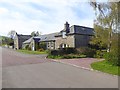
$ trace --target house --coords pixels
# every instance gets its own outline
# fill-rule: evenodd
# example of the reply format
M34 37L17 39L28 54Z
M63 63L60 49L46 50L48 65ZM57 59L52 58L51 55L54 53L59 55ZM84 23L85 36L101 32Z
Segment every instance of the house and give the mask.
M64 25L64 29L59 32L55 33L48 34L44 35L40 35L40 36L33 37L24 42L23 43L23 47L25 44L29 44L29 46L30 46L32 50L36 50L36 45L39 45L39 43L44 42L46 43L46 49L56 49L70 47L76 48L83 47L87 47L89 43L91 36L95 35L94 34L94 32L93 28L86 27L77 25L73 25L70 27L68 22L67 21Z
M77 25L72 25L70 28L68 23L67 21L64 25L64 29L59 32L58 35L54 36L56 37L55 48L55 49L62 48L71 47L75 48L84 47L88 46L91 36L95 35L94 34L93 28L86 27Z
M14 39L14 49L22 49L22 45L24 41L29 40L27 39L31 38L31 35L27 35L17 34L16 32Z
M57 35L57 33L50 33L52 34L47 34L34 37L32 37L24 42L23 43L23 47L24 49L26 45L30 45L28 46L32 49L30 50L34 50L33 51L37 49L36 46L40 44L38 43L44 42L46 45L46 49L55 49L55 43L56 39L55 41L55 35Z

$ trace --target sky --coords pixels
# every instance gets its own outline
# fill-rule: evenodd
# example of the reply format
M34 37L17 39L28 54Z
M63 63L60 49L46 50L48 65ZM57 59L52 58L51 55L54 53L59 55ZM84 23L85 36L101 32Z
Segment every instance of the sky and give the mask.
M14 30L19 34L24 34L26 35L31 34L32 31L38 31L44 34L52 33L61 31L64 27L65 22L68 21L68 23L71 25L69 26L76 25L91 27L93 28L94 12L93 8L90 6L88 1L86 0L83 3L82 0L0 0L0 35L2 35L7 36L8 32L12 30Z

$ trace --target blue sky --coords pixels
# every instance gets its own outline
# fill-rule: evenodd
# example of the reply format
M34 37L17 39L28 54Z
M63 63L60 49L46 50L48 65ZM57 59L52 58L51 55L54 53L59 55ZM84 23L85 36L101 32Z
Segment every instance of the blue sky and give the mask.
M33 31L38 31L43 33L41 34L46 34L56 32L58 32L64 28L64 24L67 20L69 22L70 26L73 25L79 25L84 26L93 27L94 13L93 9L92 8L87 1L82 2L79 0L1 0L0 3L0 35L4 35L6 36L9 31L14 30L18 33L23 34L29 34Z

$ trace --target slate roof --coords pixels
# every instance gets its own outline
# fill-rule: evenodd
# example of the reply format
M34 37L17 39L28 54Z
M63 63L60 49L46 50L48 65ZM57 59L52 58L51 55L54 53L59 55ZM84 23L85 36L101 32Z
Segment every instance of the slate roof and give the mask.
M80 34L93 35L94 35L94 33L93 28L85 27L83 26L73 25L74 29L74 33Z
M32 37L30 36L32 35L20 35L21 38L27 38L25 42L22 43L30 43L32 40L33 39L36 41L40 42L41 41L54 41L55 40L55 36L61 36L62 35L62 31L64 31L62 30L59 32L48 34L43 35ZM94 33L93 28L86 27L77 25L72 25L70 28L70 32L66 35L75 34L79 34L90 35L94 35ZM27 41L27 39L28 39L28 40Z
M32 41L33 37L30 38L22 43L27 44L28 44Z
M52 34L47 34L34 37L34 39L40 38L38 39L40 39L39 42L42 41L54 41L55 39L55 35L59 34L57 33L50 33Z
M32 37L30 36L32 35L27 35L17 34L18 38L26 40Z
M77 25L72 25L70 28L70 32L66 35L75 34L79 34L90 35L94 35L94 31L93 28L86 27ZM62 35L62 31L63 31L65 30L61 30L56 36L61 36Z

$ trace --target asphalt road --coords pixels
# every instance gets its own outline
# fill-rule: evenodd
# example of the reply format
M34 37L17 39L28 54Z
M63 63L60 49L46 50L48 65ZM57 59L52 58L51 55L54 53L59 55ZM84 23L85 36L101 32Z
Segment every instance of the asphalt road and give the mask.
M2 72L2 87L5 88L118 88L118 77L107 74L102 73L93 71L90 71L79 68L73 66L60 63L45 59L45 55L30 55L19 53L13 50L5 49L3 49L2 52L3 53L2 56L3 65Z

